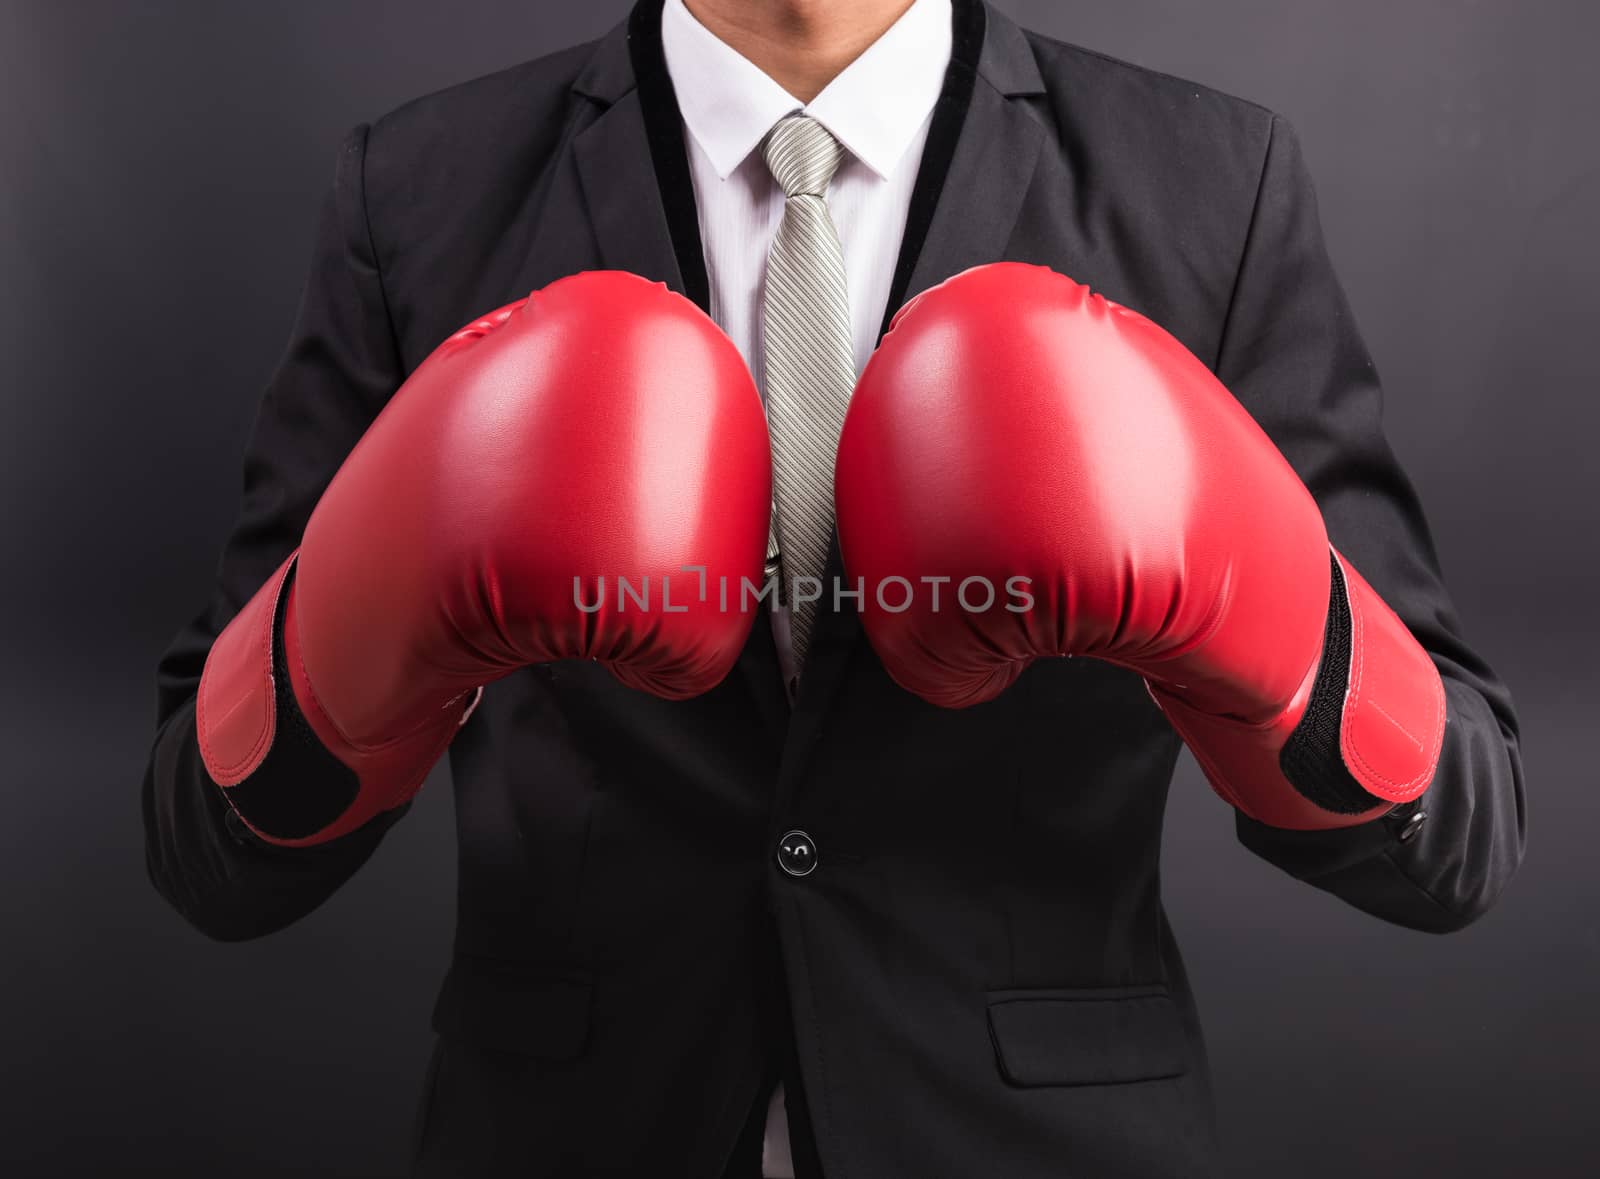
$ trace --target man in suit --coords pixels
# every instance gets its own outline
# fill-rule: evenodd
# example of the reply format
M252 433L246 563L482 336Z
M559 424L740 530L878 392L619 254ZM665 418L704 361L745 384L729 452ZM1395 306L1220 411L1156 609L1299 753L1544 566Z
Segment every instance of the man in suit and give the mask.
M799 643L790 609L765 613L720 685L685 701L630 690L593 662L541 662L491 684L450 745L461 867L456 948L439 1000L416 1157L417 1175L929 1176L1196 1176L1219 1167L1200 1025L1157 889L1161 816L1180 741L1136 673L1096 660L1040 660L989 705L944 711L895 686L867 643L855 608L823 600ZM333 474L404 379L460 325L568 274L610 268L665 282L705 310L743 354L770 404L767 266L789 199L762 149L779 122L800 112L839 146L825 197L846 277L839 343L859 370L902 303L968 267L1007 259L1049 265L1156 321L1210 368L1270 437L1314 496L1331 538L1412 632L1441 679L1447 720L1427 792L1364 822L1301 831L1238 816L1242 844L1287 872L1386 920L1432 932L1460 928L1492 904L1521 859L1524 792L1510 695L1461 637L1417 500L1382 436L1379 386L1323 247L1309 179L1291 128L1260 107L1022 30L979 0L840 2L643 0L604 38L411 103L344 141L291 344L263 399L247 458L245 499L208 608L176 638L160 664L160 728L143 789L151 878L185 918L218 939L258 937L309 913L357 870L406 808L397 805L334 839L295 847L265 837L208 770L196 733L196 693L213 642L290 555ZM328 790L331 772L313 757L276 776L278 797Z

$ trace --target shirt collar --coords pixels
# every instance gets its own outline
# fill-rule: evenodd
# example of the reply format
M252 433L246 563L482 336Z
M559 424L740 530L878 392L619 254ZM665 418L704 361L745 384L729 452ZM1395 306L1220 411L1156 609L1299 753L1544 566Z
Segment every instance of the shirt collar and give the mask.
M773 125L786 115L800 110L820 121L851 154L883 179L892 175L936 103L952 50L951 0L915 0L902 16L806 106L697 21L680 0L667 0L662 15L662 48L686 127L723 180L756 148Z

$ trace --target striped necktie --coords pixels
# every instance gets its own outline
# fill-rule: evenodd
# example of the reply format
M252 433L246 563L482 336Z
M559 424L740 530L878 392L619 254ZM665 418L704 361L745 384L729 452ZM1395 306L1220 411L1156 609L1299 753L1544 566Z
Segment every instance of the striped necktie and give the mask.
M843 252L825 200L827 189L844 149L820 123L804 115L791 115L776 124L763 143L763 153L772 174L786 196L784 212L769 253L763 311L766 404L773 455L775 541L782 573L782 599L787 602L798 578L823 578L833 526L833 473L840 429L855 383L854 355ZM791 604L791 630L796 666L802 666L819 605L810 601Z

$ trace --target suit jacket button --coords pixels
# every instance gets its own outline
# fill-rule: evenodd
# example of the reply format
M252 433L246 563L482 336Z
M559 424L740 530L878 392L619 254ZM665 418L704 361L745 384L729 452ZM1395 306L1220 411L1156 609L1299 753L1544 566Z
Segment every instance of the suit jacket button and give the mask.
M778 843L777 854L778 864L786 874L795 877L803 877L812 873L817 867L817 852L815 843L805 831L791 830L783 835Z
M1418 834L1422 825L1427 820L1427 812L1418 808L1405 822L1398 832L1399 841L1408 843Z

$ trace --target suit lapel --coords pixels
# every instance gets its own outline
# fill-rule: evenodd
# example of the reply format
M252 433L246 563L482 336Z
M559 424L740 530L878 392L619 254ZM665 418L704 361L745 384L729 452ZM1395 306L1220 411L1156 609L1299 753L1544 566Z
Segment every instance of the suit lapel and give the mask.
M1046 130L1020 97L1043 90L1028 45L1015 25L990 10L982 58L967 115L934 209L925 240L913 264L908 283L896 305L970 267L1002 259L1035 170Z
M626 21L600 42L593 57L573 85L574 91L600 108L599 113L575 134L571 145L584 207L602 267L629 271L662 282L707 308L703 293L686 291L682 255L699 252L698 226L691 216L687 231L693 240L683 240L685 228L669 219L669 211L680 213L685 202L692 213L694 198L675 107L659 46L659 5L641 3ZM676 170L667 164L675 188L669 201L658 178L663 171L662 158L676 150ZM672 122L660 119L662 94L645 92L666 86L666 112ZM641 63L653 47L655 60ZM655 29L648 18L650 9L655 9ZM664 130L674 142L661 142Z
M684 286L651 163L637 90L631 90L576 136L573 146L586 209L603 268L625 270L663 283L683 294Z
M1032 179L1046 131L1024 100L1045 90L1030 47L1017 25L976 0L958 0L952 60L923 154L885 320L909 298L969 267L1002 259ZM785 750L784 789L801 773L805 756L839 693L839 681L855 658L870 657L851 601L838 611L824 609L818 615ZM826 583L844 577L834 536Z

